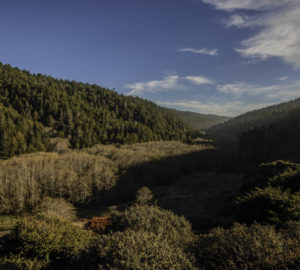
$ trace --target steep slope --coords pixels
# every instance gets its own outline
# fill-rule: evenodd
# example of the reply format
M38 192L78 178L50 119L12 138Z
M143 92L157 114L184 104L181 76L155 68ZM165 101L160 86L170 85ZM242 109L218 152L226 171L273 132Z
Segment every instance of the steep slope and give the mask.
M251 129L260 127L264 125L269 125L274 122L279 121L288 117L293 114L293 111L300 108L300 98L294 100L276 105L270 106L262 109L251 111L231 119L223 124L218 125L213 127L208 130L212 133L224 134L228 134L238 136Z
M114 91L94 85L71 81L55 79L51 77L39 74L31 74L27 71L22 71L9 65L0 64L0 101L5 107L13 110L27 120L40 124L45 127L50 137L58 137L69 138L72 148L79 148L91 146L98 143L130 143L157 140L187 140L193 131L177 117L166 109L158 106L152 102L134 97L127 97L119 94ZM6 127L2 127L2 132Z
M230 119L230 117L214 115L212 114L202 114L193 112L185 111L181 111L173 109L170 109L171 112L175 114L183 121L193 128L201 130L213 127L214 126L223 123L228 120Z

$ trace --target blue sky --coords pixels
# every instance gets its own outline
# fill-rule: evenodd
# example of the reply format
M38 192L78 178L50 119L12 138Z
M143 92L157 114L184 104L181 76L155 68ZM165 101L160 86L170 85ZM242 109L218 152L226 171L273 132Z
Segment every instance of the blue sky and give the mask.
M99 0L0 0L0 61L36 73L41 73L61 78L92 83L115 89L119 93L147 98L163 106L198 112L232 116L251 110L300 97L300 0Z

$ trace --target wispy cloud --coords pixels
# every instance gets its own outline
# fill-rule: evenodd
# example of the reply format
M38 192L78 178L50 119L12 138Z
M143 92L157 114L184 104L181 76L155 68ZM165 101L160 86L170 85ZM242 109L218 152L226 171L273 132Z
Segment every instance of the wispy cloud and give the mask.
M271 100L271 99L279 101L285 101L289 99L300 97L300 80L289 82L284 82L286 79L285 77L279 78L285 83L281 84L277 84L265 86L254 85L243 82L237 82L230 84L223 84L217 85L216 89L221 93L230 94L234 96L235 98L239 98L244 95L245 96L257 96L265 98Z
M154 80L146 82L139 82L125 85L124 88L129 89L131 90L126 94L129 95L139 95L148 92L152 93L161 91L170 90L178 90L180 87L178 83L179 76L177 75L170 75L161 80Z
M287 4L293 1L294 0L201 0L205 3L209 4L214 5L217 9L230 11L233 10L238 9L259 10L267 10L282 6Z
M218 49L210 49L204 48L200 49L188 48L183 48L178 50L180 52L189 52L199 54L204 54L212 56L217 56L218 54Z
M284 81L287 80L289 76L283 76L277 79L280 81Z
M251 37L241 42L241 47L236 49L243 57L256 57L262 59L266 59L269 57L277 57L294 66L295 67L300 67L300 10L300 0L212 0L201 0L205 3L214 5L216 9L225 10L231 12L235 12L227 23L228 26L245 27L259 27L258 32ZM245 16L240 12L244 10L264 11L251 16Z
M203 76L187 76L183 78L183 79L188 81L196 85L213 84L215 83L211 80Z
M264 103L248 104L241 101L225 102L219 102L221 103L213 102L207 102L203 103L198 101L192 100L185 100L181 101L171 102L159 101L155 102L162 106L164 106L177 109L186 110L207 114L214 114L228 116L236 116L243 113L253 110L258 109L272 105L273 103Z
M203 76L189 76L181 77L177 75L171 75L167 76L161 80L154 80L146 82L137 82L132 84L128 84L123 87L130 90L126 95L141 95L145 93L154 93L164 91L185 90L189 89L188 81L191 84L198 85L215 84L212 80Z

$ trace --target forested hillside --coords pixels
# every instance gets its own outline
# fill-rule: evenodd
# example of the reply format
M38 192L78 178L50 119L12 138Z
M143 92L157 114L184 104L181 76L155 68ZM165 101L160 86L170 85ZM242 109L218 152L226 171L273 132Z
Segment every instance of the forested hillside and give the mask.
M99 86L72 81L60 80L40 74L31 74L27 71L22 71L9 65L0 64L0 106L1 110L0 139L0 147L1 157L8 157L16 154L48 149L48 137L57 137L68 138L72 148L88 147L100 143L130 143L159 140L188 140L193 132L187 125L168 110L158 106L151 102L140 98L121 95L114 91Z
M201 130L206 129L225 122L226 121L230 119L230 117L214 115L212 114L202 114L193 112L185 111L181 111L173 109L170 109L173 113L177 115L181 120L185 122L190 126L195 129L199 129Z
M253 128L258 128L264 125L269 125L275 122L280 121L284 121L285 118L289 118L294 115L295 110L300 109L300 98L294 100L276 105L271 106L261 109L248 112L231 119L223 124L218 125L211 128L210 132L214 133L223 134L230 134L236 136L238 136L249 130Z
M294 108L287 112L270 123L249 130L239 137L239 155L245 162L249 161L260 162L268 160L269 161L276 159L288 159L299 160L300 158L300 108ZM295 101L299 103L299 99ZM294 102L290 103L294 105Z

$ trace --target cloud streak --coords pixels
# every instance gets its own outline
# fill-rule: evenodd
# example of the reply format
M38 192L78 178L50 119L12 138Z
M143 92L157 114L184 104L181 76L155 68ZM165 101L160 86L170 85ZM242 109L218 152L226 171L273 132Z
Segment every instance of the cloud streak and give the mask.
M210 49L204 48L200 49L188 48L183 48L178 50L180 52L189 52L197 54L204 54L212 56L217 56L218 54L218 49Z
M154 80L146 82L139 82L125 85L124 87L131 90L126 94L129 95L138 95L142 94L146 92L154 93L155 92L169 90L178 90L180 87L178 83L179 76L175 75L171 75L166 77L162 80Z
M250 84L243 82L236 82L231 84L227 84L217 85L216 88L220 93L229 94L233 95L235 99L236 98L240 98L242 96L254 97L257 96L266 98L270 100L285 101L294 98L300 97L300 80L290 82L286 82L287 76L278 79L284 83L266 86L262 86Z
M192 84L199 85L209 84L213 84L215 83L211 80L203 76L187 76L183 78L183 79L188 81L192 83Z
M146 82L137 82L132 84L128 84L123 87L130 90L126 95L132 95L136 96L141 95L145 93L154 93L164 91L173 91L184 90L188 89L187 81L192 84L197 85L204 85L208 84L210 85L215 83L211 80L203 76L189 76L181 77L177 75L171 75L167 76L161 80L154 80Z
M236 12L230 18L226 25L230 27L258 27L258 32L251 37L242 41L240 47L235 50L244 57L252 58L253 57L264 60L270 57L277 57L281 59L285 62L295 67L300 67L300 10L300 0L212 0L201 0L205 3L213 5L217 9L232 12ZM243 10L264 11L251 16L246 16L240 13Z
M260 10L268 10L282 6L283 6L289 3L294 0L202 0L203 2L207 4L214 5L217 9L222 10L231 11L237 9Z

